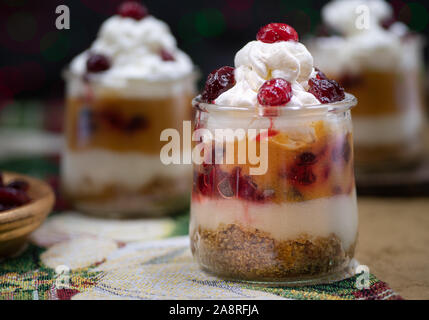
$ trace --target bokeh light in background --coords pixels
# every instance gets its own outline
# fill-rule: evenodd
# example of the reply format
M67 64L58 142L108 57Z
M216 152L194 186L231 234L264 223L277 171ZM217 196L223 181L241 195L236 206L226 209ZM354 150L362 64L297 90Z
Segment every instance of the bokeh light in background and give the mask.
M422 5L418 3L414 2L406 5L410 13L410 19L408 22L409 27L418 32L422 32L427 27L429 20L429 14L427 9Z
M223 14L219 10L212 8L207 8L209 9L204 9L198 12L195 19L196 29L203 37L212 37L221 35L225 30L225 20Z
M95 38L100 25L106 18L115 13L122 0L0 0L0 100L10 99L61 98L63 94L63 83L61 77L61 72L75 55L86 49ZM327 0L194 0L173 1L169 0L146 0L145 3L153 15L167 22L178 41L179 46L189 54L200 68L204 76L214 69L222 65L233 65L234 53L250 40L255 38L256 33L260 26L270 22L285 22L294 26L303 38L307 34L314 33L320 23L320 10ZM429 24L429 4L422 1L391 0L397 18L409 24L413 30L428 34ZM61 4L69 6L71 14L71 30L55 30L55 7Z
M82 0L81 2L88 8L92 10L90 11L96 12L100 14L108 16L111 15L116 12L116 11L118 7L123 1L124 0Z
M196 24L197 14L195 13L188 13L181 17L181 18L178 25L178 32L180 39L187 43L187 44L201 41L202 37L200 33L199 35L196 29Z
M68 35L58 32L52 31L45 34L41 40L40 45L41 53L44 58L49 61L60 61L64 59L67 55L71 45Z
M320 14L318 10L314 9L314 5L313 5L311 0L303 0L299 2L294 3L286 0L281 0L281 10L285 17L285 21L288 21L297 30L300 35L305 35L313 31L320 22Z
M16 12L7 18L6 25L9 37L14 40L20 42L25 42L31 40L35 35L37 31L37 23L35 18L32 13L28 12Z

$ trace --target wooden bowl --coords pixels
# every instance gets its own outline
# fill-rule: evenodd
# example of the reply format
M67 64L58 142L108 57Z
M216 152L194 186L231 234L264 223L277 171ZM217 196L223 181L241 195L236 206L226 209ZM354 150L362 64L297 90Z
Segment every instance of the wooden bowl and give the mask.
M26 176L13 173L3 172L3 176L5 184L16 179L21 179L27 181L30 186L28 194L31 199L31 203L6 211L0 212L0 259L19 254L26 246L29 234L39 227L51 211L54 204L55 198L54 194L50 186L43 181Z

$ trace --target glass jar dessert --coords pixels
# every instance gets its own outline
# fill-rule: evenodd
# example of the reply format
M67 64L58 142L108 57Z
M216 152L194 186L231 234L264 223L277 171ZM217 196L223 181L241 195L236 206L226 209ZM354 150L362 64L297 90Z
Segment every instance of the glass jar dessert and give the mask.
M312 56L299 41L295 30L284 24L269 24L260 30L256 41L252 41L236 54L235 67L223 67L210 74L203 93L192 102L195 109L194 132L194 155L203 153L201 162L194 161L194 178L191 206L190 236L193 255L204 270L227 279L271 284L299 284L322 283L339 275L347 269L353 257L357 236L358 217L353 166L353 139L350 109L357 103L353 95L345 94L340 86L313 67ZM218 134L220 129L230 133L223 137ZM253 161L256 153L260 163ZM261 78L259 83L252 81Z
M62 159L62 183L65 194L78 209L90 214L117 218L165 215L180 211L188 205L189 187L191 183L191 167L184 165L164 165L159 158L163 143L160 139L161 132L168 127L182 131L182 121L191 119L191 101L195 91L195 74L190 59L176 47L175 40L164 23L148 15L145 8L135 3L125 3L120 8L118 14L110 18L103 24L98 37L90 49L75 58L65 76L67 82L66 139L66 144Z
M346 1L336 0L328 4L323 11L323 18L326 25L339 35L317 37L309 41L308 45L317 65L331 78L336 79L347 91L359 98L359 107L353 110L353 120L355 136L356 169L363 172L388 171L411 167L418 164L424 150L424 125L425 127L423 76L424 72L423 59L423 41L418 35L412 34L404 24L393 19L392 10L388 3L382 0L358 0ZM357 29L355 24L359 15L356 8L363 5L368 7L371 24L366 28Z

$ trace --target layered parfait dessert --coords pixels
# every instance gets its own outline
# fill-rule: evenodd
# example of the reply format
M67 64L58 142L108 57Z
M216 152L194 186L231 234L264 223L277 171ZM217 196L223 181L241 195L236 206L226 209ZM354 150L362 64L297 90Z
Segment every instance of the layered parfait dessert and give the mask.
M316 63L330 77L337 80L345 89L359 99L359 107L353 110L353 121L355 129L355 146L357 168L364 171L394 170L417 163L423 150L422 132L424 124L423 81L423 46L421 37L411 33L405 24L394 20L392 7L384 0L335 0L326 5L322 11L324 24L323 35L308 42L308 46L314 57Z
M354 97L344 92L343 88L314 67L312 55L298 39L297 31L285 24L273 23L264 27L258 32L256 41L249 42L235 55L235 68L226 66L214 71L208 76L204 91L193 102L195 110L194 151L199 150L203 161L194 165L194 179L191 206L190 236L192 252L203 269L227 279L282 283L313 283L343 271L353 256L356 242L358 221L353 165L353 140L350 109L356 102ZM254 161L250 150L253 143L261 159L265 153L267 163L265 169ZM218 129L244 130L244 134L233 134L221 139L215 134Z
M190 168L183 165L164 165L160 160L160 151L164 143L159 140L163 129L172 128L181 132L182 121L191 119L191 102L194 91L195 78L193 65L189 57L177 48L176 41L165 23L148 14L146 7L134 2L126 2L119 7L118 13L103 23L96 39L90 48L75 58L66 74L67 86L66 145L63 155L62 170L62 181L66 194L78 208L88 213L123 217L128 216L166 214L185 206L191 178Z

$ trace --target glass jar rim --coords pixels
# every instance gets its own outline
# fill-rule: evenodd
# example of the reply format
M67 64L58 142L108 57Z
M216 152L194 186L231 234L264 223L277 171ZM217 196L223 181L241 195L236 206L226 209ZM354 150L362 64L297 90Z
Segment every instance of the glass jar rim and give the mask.
M224 106L201 101L201 95L199 95L193 99L192 104L194 109L210 113L234 112L238 115L249 115L267 117L290 115L296 116L317 115L329 113L335 113L346 112L356 106L358 101L356 97L346 92L344 100L332 103L303 106L273 106L267 107L258 105L256 106L242 106L238 107L234 106Z

